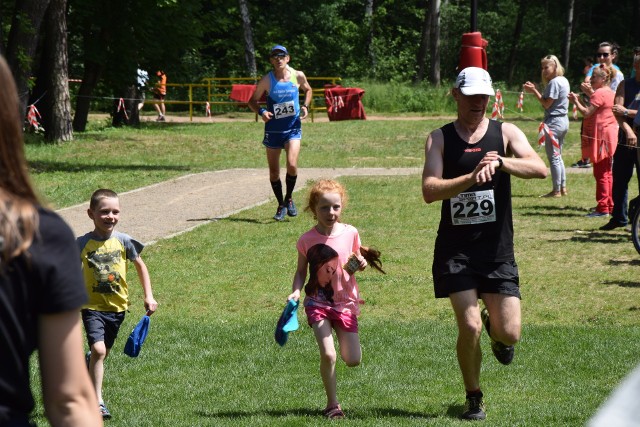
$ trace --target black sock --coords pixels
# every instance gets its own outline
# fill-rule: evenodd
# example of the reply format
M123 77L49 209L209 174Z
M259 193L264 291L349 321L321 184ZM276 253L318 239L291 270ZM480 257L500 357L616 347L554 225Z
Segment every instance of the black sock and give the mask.
M287 172L285 180L286 184L286 194L285 199L288 203L288 200L292 198L292 194L294 190L297 178L297 174L296 176L289 175Z
M272 189L276 198L280 207L284 205L282 190L282 183L280 179L276 180L278 181L270 181Z
M466 397L469 398L474 397L478 398L482 398L483 396L483 394L480 389L476 389L478 390L468 391L467 389L466 393Z

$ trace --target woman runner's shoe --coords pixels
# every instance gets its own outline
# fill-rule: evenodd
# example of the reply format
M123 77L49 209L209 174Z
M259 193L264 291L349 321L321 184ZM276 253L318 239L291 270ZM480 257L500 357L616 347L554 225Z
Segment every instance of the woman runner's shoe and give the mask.
M287 208L284 206L278 206L277 212L276 213L273 218L277 221L282 221L284 220L287 213Z
M291 217L293 217L297 216L298 212L296 207L292 199L289 199L287 205L287 215Z

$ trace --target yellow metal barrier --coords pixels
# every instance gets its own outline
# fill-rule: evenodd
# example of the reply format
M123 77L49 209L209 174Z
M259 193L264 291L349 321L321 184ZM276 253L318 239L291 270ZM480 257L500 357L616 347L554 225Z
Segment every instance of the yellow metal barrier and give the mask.
M188 100L173 100L165 98L164 103L180 105L189 104L189 120L193 121L193 105L226 105L245 106L248 104L228 99L229 98L233 84L257 84L257 80L250 77L212 77L203 79L204 83L166 83L167 87L187 88L188 94ZM315 111L326 111L326 107L324 103L324 84L336 85L341 79L340 77L306 77L312 88L312 103L310 107L311 122L315 121L314 120ZM206 100L194 100L194 88L207 88ZM321 88L314 88L313 82L324 82ZM154 99L147 99L147 103L157 103L158 101ZM257 113L254 120L258 121Z

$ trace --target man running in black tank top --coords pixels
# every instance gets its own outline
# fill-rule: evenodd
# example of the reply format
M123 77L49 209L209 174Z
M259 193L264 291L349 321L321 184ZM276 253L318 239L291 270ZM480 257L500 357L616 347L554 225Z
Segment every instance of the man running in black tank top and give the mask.
M451 92L457 104L458 115L457 120L431 132L426 142L422 189L424 202L442 201L441 219L435 245L432 270L436 298L449 298L456 318L458 327L457 356L466 392L466 402L461 418L474 420L485 419L483 396L480 387L481 354L480 339L483 322L491 340L493 353L501 363L508 364L512 362L515 344L521 337L521 315L518 271L514 256L510 177L531 178L546 178L547 167L531 146L522 131L512 124L487 120L485 116L490 96L494 95L491 78L483 68L470 67L461 71ZM483 301L485 308L480 310L479 299Z

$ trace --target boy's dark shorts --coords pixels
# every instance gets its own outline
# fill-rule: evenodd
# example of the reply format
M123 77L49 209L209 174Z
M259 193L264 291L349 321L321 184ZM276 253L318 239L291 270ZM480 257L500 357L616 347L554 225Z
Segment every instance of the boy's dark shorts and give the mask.
M81 310L82 318L89 346L100 341L104 341L106 348L110 349L113 345L118 334L121 325L125 317L125 312L107 312L85 309Z
M435 295L436 298L448 298L449 294L472 289L478 289L478 294L487 293L495 293L513 296L520 298L518 267L515 260L500 262L473 261L466 259L448 259L440 260L434 258L432 269Z

